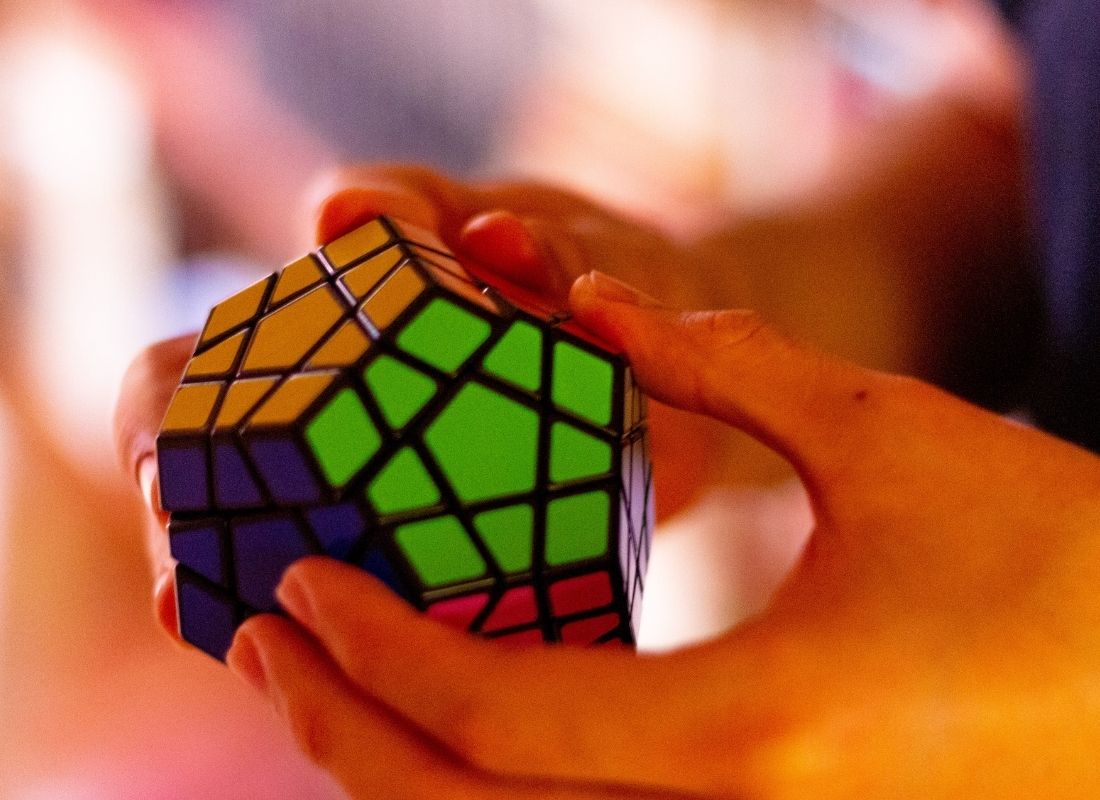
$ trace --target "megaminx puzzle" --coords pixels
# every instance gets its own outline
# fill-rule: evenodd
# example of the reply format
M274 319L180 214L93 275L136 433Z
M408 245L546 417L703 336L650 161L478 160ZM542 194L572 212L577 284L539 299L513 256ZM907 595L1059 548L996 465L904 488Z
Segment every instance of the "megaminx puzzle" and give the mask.
M162 506L171 513L169 536L176 569L180 632L183 638L217 658L224 658L237 626L253 613L278 610L273 591L287 565L306 554L325 554L361 566L432 617L485 635L518 642L553 641L582 644L635 641L653 516L644 399L623 359L519 288L489 287L471 277L432 234L379 217L214 306L164 420L157 445Z

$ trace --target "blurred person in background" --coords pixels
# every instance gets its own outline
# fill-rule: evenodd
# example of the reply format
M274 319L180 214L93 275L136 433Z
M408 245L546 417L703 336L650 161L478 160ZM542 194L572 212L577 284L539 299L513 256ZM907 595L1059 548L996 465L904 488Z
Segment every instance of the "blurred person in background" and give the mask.
M1029 76L1059 102L1034 105L1032 154L1055 191L1028 196L1021 121L1026 94L1010 39L990 8L962 1L934 6L983 45L976 76L948 69L928 95L870 126L881 138L851 137L821 171L819 184L763 214L735 216L719 229L676 237L570 194L536 185L455 182L423 168L364 166L337 175L320 210L316 239L325 242L381 211L392 211L434 229L475 264L544 292L627 353L641 381L658 400L744 428L792 463L808 490L815 526L801 560L759 616L700 646L653 658L563 648L514 650L467 637L421 618L360 571L322 559L307 559L288 569L278 595L291 620L263 614L244 624L228 657L232 670L270 699L307 753L356 796L611 797L1091 796L1100 784L1093 755L1100 730L1094 687L1100 667L1096 628L1100 461L1083 447L1096 433L1091 387L1063 384L1076 345L1095 351L1089 315L1095 154L1090 151L1096 119L1090 93L1098 62L1086 56L1097 26L1086 5L1036 4ZM132 374L120 413L124 457L133 465L149 452L134 445L133 429L152 432L191 342L186 339L159 345ZM677 313L700 304L757 308L782 329L868 362L925 374L996 408L1021 408L1063 439L1003 419L918 382L872 371L791 339L747 312ZM678 500L713 480L714 437L680 427L679 451L653 449L668 474L692 474ZM1051 84L1043 47L1069 44L1073 69ZM589 270L593 265L641 286L645 291ZM1067 159L1068 175L1043 156ZM1030 210L1038 210L1033 250Z
M705 266L668 276L631 272L667 302L712 305L751 301L786 329L865 363L969 383L970 395L999 403L1018 382L999 368L959 369L989 337L963 335L966 324L996 330L1030 284L1019 255L1026 250L1012 46L989 18L962 2L929 11L917 2L892 7L908 30L855 4L779 4L765 11L751 4L653 2L599 11L582 4L545 3L531 16L522 4L476 7L327 3L305 14L292 3L272 14L245 3L89 2L77 27L92 22L135 67L126 71L150 109L158 179L177 215L166 234L185 257L170 286L191 287L194 316L237 278L216 279L209 252L234 275L241 263L283 261L303 248L300 199L312 173L336 160L414 158L469 176L506 164L575 185L687 238L730 214L739 224L715 252L738 252L749 281L715 282ZM115 676L132 714L166 739L152 771L169 795L200 796L285 796L324 792L324 782L288 755L288 743L209 665L155 648L157 659L127 643L135 674ZM123 731L116 702L92 707L70 674L86 649L106 653L104 667L86 671L101 690L117 651L87 638L106 598L96 584L106 562L121 563L100 543L105 530L123 551L132 528L93 510L85 509L87 550L65 548L66 564L30 557L22 544L13 563L27 579L8 610L12 620L29 620L44 594L40 576L51 573L88 590L72 601L85 615L70 649L55 662L56 706L25 699L15 705L23 731L78 709L90 724L66 726L67 773L32 738L16 756L17 774L65 776L89 796L153 796L132 751L139 726L131 725L112 753L94 731ZM722 496L706 516L723 559L698 546L692 557L728 579L731 561L744 575L715 590L695 620L689 603L667 618L665 643L701 637L762 606L799 551L810 525L802 493L781 488L779 504ZM715 487L782 482L790 475L774 456L695 418L663 409L653 423L667 453L704 437L707 458L659 463L663 514L697 507ZM976 270L1001 300L986 319L964 315L968 289L948 265ZM123 616L145 583L130 571L108 599ZM548 58L529 74L531 43L548 41ZM948 43L942 60L915 57L942 35ZM728 534L735 502L756 510ZM35 663L41 642L33 639L13 665ZM370 46L332 45L348 36L374 35ZM170 728L157 704L187 715ZM698 81L654 83L662 70ZM404 51L398 43L417 34L425 45ZM286 772L267 769L271 760L285 762ZM855 211L880 217L871 227ZM393 57L408 51L414 68Z
M126 362L142 341L196 326L211 304L271 262L288 258L303 246L302 197L316 171L347 158L417 158L469 173L488 161L513 88L525 72L513 59L536 51L537 25L522 3L479 4L462 18L428 3L336 3L255 7L247 3L74 2L5 5L0 28L0 116L9 121L0 137L2 268L0 384L0 728L0 798L340 797L330 779L307 763L254 699L241 694L224 670L166 646L145 610L150 589L146 561L132 546L142 535L125 482L116 479L109 438L110 409ZM468 70L479 79L477 91L454 85L453 77ZM353 91L343 78L352 71L361 75ZM325 95L324 109L308 105Z

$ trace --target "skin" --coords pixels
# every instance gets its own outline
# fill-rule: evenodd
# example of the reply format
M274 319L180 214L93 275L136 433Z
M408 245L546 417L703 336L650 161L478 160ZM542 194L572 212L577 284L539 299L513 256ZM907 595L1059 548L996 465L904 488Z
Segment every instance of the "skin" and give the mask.
M808 488L816 524L803 558L763 614L703 645L662 656L562 647L518 649L471 637L421 616L362 571L322 558L304 559L287 570L277 594L290 619L261 615L242 625L228 658L231 669L270 700L306 753L357 798L591 798L1092 797L1100 790L1100 638L1100 460L1080 449L989 413L920 381L858 366L780 333L753 311L681 312L585 265L613 263L616 246L632 245L654 275L690 256L660 236L559 194L522 187L464 187L415 171L361 174L321 205L317 239L325 241L383 210L440 231L445 240L493 280L516 282L567 305L581 323L624 350L645 389L661 403L745 431L784 457ZM157 346L138 360L124 387L117 420L121 454L156 506L152 438L192 341L185 339ZM161 582L162 619L171 623L170 583ZM163 553L163 517L149 526Z

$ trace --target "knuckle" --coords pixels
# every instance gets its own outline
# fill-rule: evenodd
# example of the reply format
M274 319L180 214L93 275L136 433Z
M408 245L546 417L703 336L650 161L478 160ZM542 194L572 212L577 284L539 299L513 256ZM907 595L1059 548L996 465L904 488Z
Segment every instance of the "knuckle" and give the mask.
M690 312L685 315L685 324L700 337L705 337L705 344L709 347L717 347L727 351L740 346L759 337L760 334L769 330L766 323L756 310L733 310L698 312Z
M502 722L492 710L482 703L475 701L460 709L456 714L450 738L455 754L467 763L483 771L494 773L506 772L509 763L513 763L508 754L510 749L507 735Z
M114 409L113 427L120 460L127 469L135 467L141 440L151 426L159 423L193 348L194 334L158 342L146 347L130 363L122 379L120 393Z
M176 368L183 366L179 356L183 342L178 338L156 342L147 346L138 353L129 365L124 379L125 383L144 384L165 377L175 377ZM188 346L194 337L188 336L185 340Z
M468 191L468 187L452 178L447 174L437 169L419 164L397 163L386 163L373 167L370 173L376 182L384 186L398 186L411 193L422 195L446 206L454 204L456 195Z
M709 720L706 727L682 738L670 755L683 763L696 763L718 765L715 779L732 790L732 796L764 800L790 797L784 788L789 768L787 763L796 757L804 740L797 723L791 720L784 711L748 715L740 708L721 722Z
M326 198L355 183L353 170L347 167L331 167L314 174L308 185L307 196L315 200L315 204L319 205Z
M768 330L767 325L755 311L734 311L686 312L680 315L679 323L687 333L688 354L692 360L690 392L703 413L723 417L728 401L728 386L730 381L738 381L755 370L763 359L768 358L770 348L760 342Z
M398 191L416 195L421 194L432 197L438 197L447 194L454 186L453 182L443 174L425 166L400 163L380 163L339 167L321 173L312 182L308 195L317 214L321 214L345 200L358 198L363 192L388 192Z
M334 721L329 711L307 698L301 698L294 702L288 703L285 712L294 739L303 753L314 762L321 765L327 764L335 757L338 747L338 735Z
M843 779L843 764L848 763L848 743L837 733L844 728L844 720L827 713L820 719L803 718L796 723L788 723L787 728L768 743L748 774L747 789L751 796L781 800L809 796L821 796Z
M746 665L746 677L761 688L750 696L737 691L724 700L715 701L704 717L695 717L689 730L679 732L676 756L686 762L714 765L716 777L732 790L732 796L769 799L823 796L821 781L829 764L844 763L843 751L831 752L839 722L829 710L810 703L808 695L789 691L789 686L803 684L813 672L806 646L788 634L776 630L762 632L754 642L753 666ZM811 785L819 791L806 791Z
M452 729L452 743L456 752L464 761L483 769L491 769L496 761L496 753L499 742L496 730L490 716L483 706L475 702L457 710Z

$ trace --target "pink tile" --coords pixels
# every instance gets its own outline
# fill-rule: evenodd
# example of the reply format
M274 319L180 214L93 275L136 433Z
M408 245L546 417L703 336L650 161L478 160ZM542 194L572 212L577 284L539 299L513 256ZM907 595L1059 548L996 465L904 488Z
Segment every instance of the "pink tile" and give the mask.
M563 616L609 605L612 601L612 592L609 577L606 572L598 572L558 581L551 585L549 591L553 613L557 616Z
M541 629L529 629L494 638L494 641L513 646L530 646L542 644L544 641Z
M429 606L426 612L428 616L438 620L453 627L465 630L469 628L472 622L488 603L488 593L480 593L472 595L439 601Z
M580 620L561 626L561 640L566 644L589 645L618 626L620 620L616 614L605 614Z
M507 591L501 598L483 626L483 631L491 631L534 622L538 619L538 610L533 587L529 586L520 586Z

